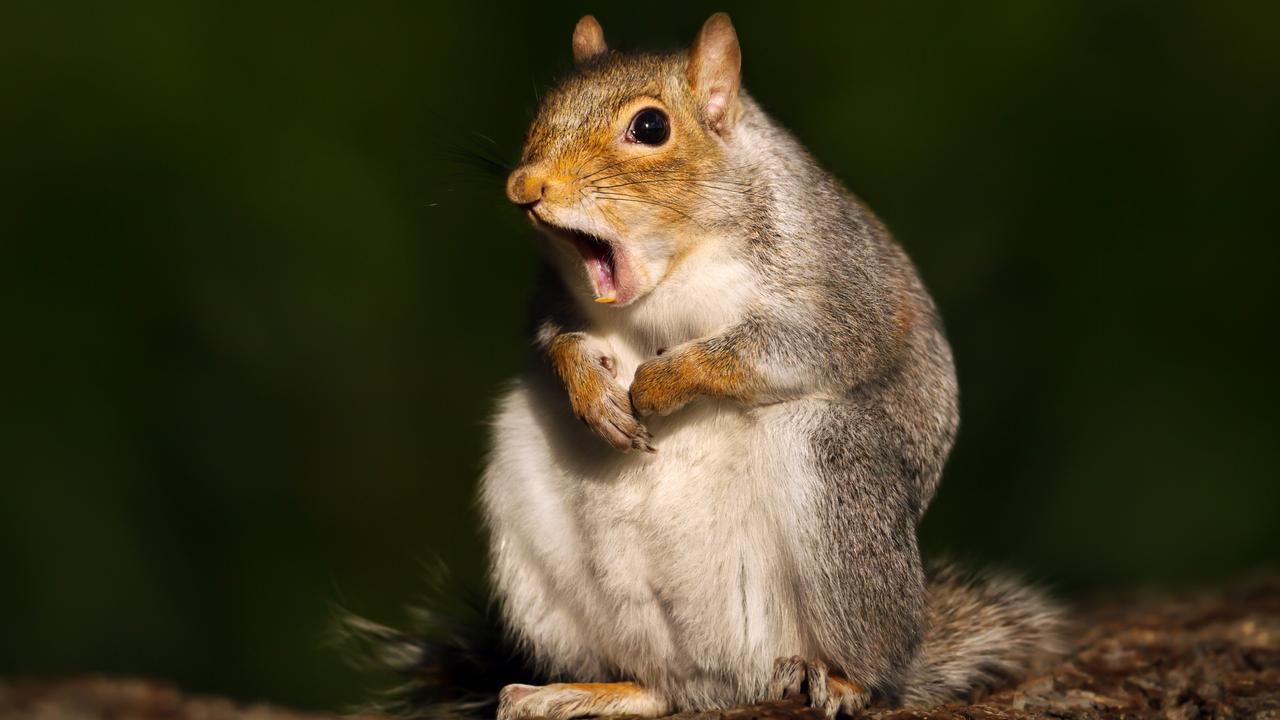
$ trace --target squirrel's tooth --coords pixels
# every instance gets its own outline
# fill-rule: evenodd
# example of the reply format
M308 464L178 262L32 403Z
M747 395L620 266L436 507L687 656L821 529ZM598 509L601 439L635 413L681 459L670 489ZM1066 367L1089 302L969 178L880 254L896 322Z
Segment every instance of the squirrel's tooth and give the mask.
M609 295L595 298L594 302L605 304L612 304L616 302L616 297L611 294Z

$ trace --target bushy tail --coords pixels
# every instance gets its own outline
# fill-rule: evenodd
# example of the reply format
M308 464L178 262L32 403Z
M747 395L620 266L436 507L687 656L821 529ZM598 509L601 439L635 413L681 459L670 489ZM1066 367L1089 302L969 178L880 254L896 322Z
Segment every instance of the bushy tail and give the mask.
M391 673L402 678L402 683L386 692L380 702L370 709L400 717L428 720L458 720L494 717L499 691L504 685L539 678L503 633L494 606L478 594L450 580L442 570L435 575L428 596L413 610L410 630L404 632L343 612L339 619L338 637L347 650L346 655L367 669L382 674Z
M1032 587L1007 578L986 574L965 572L944 564L931 569L928 576L929 622L919 653L909 673L904 693L904 704L908 706L927 706L970 697L974 692L1015 681L1039 670L1063 652L1063 613L1044 594Z

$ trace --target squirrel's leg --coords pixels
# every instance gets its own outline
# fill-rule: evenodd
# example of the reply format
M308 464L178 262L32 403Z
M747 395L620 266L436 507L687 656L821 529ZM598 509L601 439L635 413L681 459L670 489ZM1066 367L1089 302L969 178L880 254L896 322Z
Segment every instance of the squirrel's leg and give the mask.
M567 720L571 718L624 715L653 718L669 714L670 706L666 699L653 691L629 682L612 683L560 683L543 686L535 686L515 684L504 687L500 694L497 720L521 720L527 718L546 718L550 720Z
M684 344L643 363L637 370L630 388L631 400L635 411L643 416L653 414L665 415L700 397L715 397L736 399L749 404L758 393L761 383L758 374L734 349L709 340L701 340Z
M795 611L810 639L785 654L800 654L808 661L802 677L815 687L809 702L822 708L817 690L829 689L811 678L817 659L876 699L891 705L899 701L906 673L917 652L925 623L926 595L915 530L918 501L902 472L911 470L911 455L895 425L887 420L883 400L870 391L844 401L802 400L766 406L758 414L782 452L763 450L756 462L768 473L778 478L792 517L783 531L789 543L789 570L800 588ZM852 695L857 705L863 692L839 693Z
M829 718L834 718L839 713L851 715L867 707L871 698L870 693L858 684L836 674L831 674L824 663L814 660L807 660L798 656L780 658L776 660L769 691L770 699L805 699L810 706L820 710Z
M859 684L892 704L897 702L908 666L917 651L925 625L926 591L916 532L919 500L911 476L924 471L925 464L892 420L896 411L871 391L854 400L819 404L808 440L809 466L807 476L812 504L806 509L808 522L800 531L810 536L798 543L795 553L796 570L810 579L802 615L806 617L824 659Z
M615 380L616 369L613 358L593 347L586 335L580 332L564 332L553 336L546 343L547 356L553 369L562 382L568 395L574 414L596 433L618 450L624 452L635 449L653 452L649 432L635 416L628 391Z
M666 415L701 397L732 399L749 406L814 395L849 386L841 377L850 371L840 366L839 353L816 342L812 334L772 319L753 317L728 328L721 333L680 344L644 362L637 368L630 390L633 407L641 416L652 414Z

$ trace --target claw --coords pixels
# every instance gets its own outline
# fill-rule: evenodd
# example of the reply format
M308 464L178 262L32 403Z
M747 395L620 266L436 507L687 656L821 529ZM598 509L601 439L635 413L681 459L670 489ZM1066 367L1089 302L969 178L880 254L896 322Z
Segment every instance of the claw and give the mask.
M632 449L641 450L652 454L657 452L657 448L650 443L652 439L650 433L643 425L639 425L635 435L631 438L632 444Z
M807 660L800 656L779 657L775 662L769 693L771 698L798 700L824 713L827 718L834 718L841 713L851 715L867 707L871 695L859 685L841 676L830 674L825 662Z

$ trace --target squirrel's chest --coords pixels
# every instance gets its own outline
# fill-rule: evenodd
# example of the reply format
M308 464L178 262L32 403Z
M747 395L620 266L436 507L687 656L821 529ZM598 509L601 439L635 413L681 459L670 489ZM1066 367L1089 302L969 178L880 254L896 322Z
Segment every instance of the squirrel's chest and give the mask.
M645 421L654 435L657 452L650 454L635 453L615 458L616 464L598 475L588 473L581 476L582 520L602 534L622 525L633 526L640 534L674 538L684 547L698 544L686 536L704 537L733 510L739 497L752 494L759 479L753 469L757 424L747 411L732 402L701 400L669 417L651 417Z
M771 509L788 505L777 494L788 490L760 468L772 464L760 454L772 451L755 416L730 401L703 401L668 417L650 420L658 451L653 455L628 454L612 473L567 475L574 499L571 521L581 532L582 563L558 566L580 576L569 581L577 587L594 589L599 632L616 634L619 647L648 647L668 658L726 657L751 652L767 635L777 639L776 618L769 617L768 598L776 597L786 550ZM693 632L673 633L672 628L698 629Z
M769 660L800 642L792 612L778 606L789 594L788 508L796 504L783 496L796 490L779 475L779 433L785 431L772 409L747 410L732 402L699 401L666 418L650 419L658 452L620 454L590 435L570 413L545 412L557 387L530 378L509 397L498 419L495 452L486 476L484 494L489 525L494 530L497 589L509 598L508 607L529 607L528 615L508 618L516 626L535 633L557 617L566 625L552 634L573 633L608 665L638 677L647 667L682 668L694 673L708 657L766 665Z

